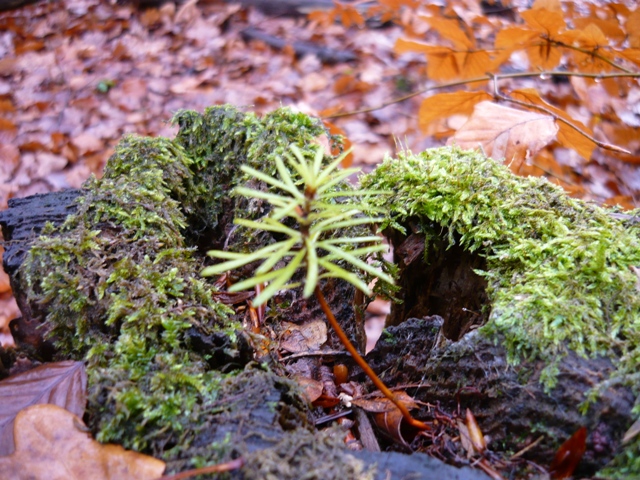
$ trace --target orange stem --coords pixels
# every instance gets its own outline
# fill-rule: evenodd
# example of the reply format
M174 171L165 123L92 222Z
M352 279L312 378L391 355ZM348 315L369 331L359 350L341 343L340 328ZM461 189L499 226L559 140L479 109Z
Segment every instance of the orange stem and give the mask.
M234 460L220 464L213 465L181 472L174 475L164 476L157 480L180 480L208 473L217 473L226 472L240 468L244 465L244 461L241 457Z
M325 315L344 346L356 362L379 390L399 409L407 423L416 428L422 430L429 430L432 428L423 422L413 418L411 414L405 405L397 399L393 392L387 388L383 382L371 368L358 352L349 339L340 325L339 325L318 285L316 285L314 292L317 299Z

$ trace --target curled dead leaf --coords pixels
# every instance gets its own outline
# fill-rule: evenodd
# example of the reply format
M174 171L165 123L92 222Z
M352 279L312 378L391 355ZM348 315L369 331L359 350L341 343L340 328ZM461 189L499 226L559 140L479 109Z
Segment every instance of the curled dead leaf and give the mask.
M465 422L468 430L469 438L472 443L474 448L480 453L482 453L486 450L487 446L486 441L482 432L471 410L467 408Z
M549 472L552 479L561 479L570 478L578 465L582 457L586 450L586 445L587 431L586 427L581 427L567 440L559 447L549 469Z
M301 387L308 402L311 403L315 402L322 394L323 390L323 385L320 381L305 377L301 376L296 376L295 380Z
M356 406L370 413L373 413L373 420L378 427L391 438L403 445L408 446L405 436L403 421L404 418L400 410L386 397L378 397L374 398L354 398L351 403ZM417 403L405 391L398 391L393 393L398 400L404 404L410 410L418 407Z

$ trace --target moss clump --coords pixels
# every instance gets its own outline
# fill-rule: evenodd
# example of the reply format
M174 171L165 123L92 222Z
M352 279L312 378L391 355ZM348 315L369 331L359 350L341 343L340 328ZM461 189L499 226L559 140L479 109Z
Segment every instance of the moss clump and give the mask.
M617 366L619 378L630 379L640 366L640 297L637 286L638 278L631 267L640 265L640 242L637 229L612 216L611 211L569 197L558 187L541 178L522 178L514 175L505 167L477 152L463 151L458 148L441 148L426 151L418 156L407 152L395 160L388 159L376 170L362 179L362 188L393 190L394 194L371 199L371 205L387 212L385 224L403 232L410 221L416 221L428 240L434 234L447 237L450 244L457 244L486 258L487 266L480 274L487 279L491 313L484 333L500 332L504 335L507 352L512 363L532 355L549 361L543 380L549 388L555 383L554 367L569 348L582 355L610 357Z
M124 137L109 161L102 178L87 181L76 212L58 230L50 226L33 245L20 271L35 310L44 312L43 327L55 341L60 357L87 360L89 381L88 420L100 440L115 442L173 460L188 449L198 415L214 401L230 363L241 367L235 331L240 325L228 318L231 310L213 300L214 287L199 275L205 262L200 250L219 246L225 240L223 235L235 213L235 201L228 196L231 189L245 180L237 167L244 163L272 174L272 160L294 143L305 152L324 130L319 121L283 108L261 118L224 106L207 109L204 114L189 111L179 112L173 119L180 127L176 139ZM222 345L217 352L209 345Z

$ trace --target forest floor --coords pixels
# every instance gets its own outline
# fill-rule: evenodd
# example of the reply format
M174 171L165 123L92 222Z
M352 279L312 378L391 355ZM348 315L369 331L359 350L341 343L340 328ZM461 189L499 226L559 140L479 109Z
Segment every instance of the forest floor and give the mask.
M406 27L369 22L359 27L310 19L307 15L273 15L259 9L221 0L192 0L143 8L133 2L86 0L62 0L58 2L44 1L0 14L0 210L5 210L10 199L81 186L93 174L99 178L116 145L125 134L174 137L178 128L169 121L179 109L202 111L209 106L228 103L261 114L283 106L324 119L331 132L343 134L354 151L348 162L369 172L387 156L404 149L418 151L445 144L449 136L467 120L467 115L451 115L426 130L420 128L419 110L425 96L410 94L434 83L425 76L425 57L419 53L399 54L393 50L397 40L406 35ZM573 196L599 203L618 204L625 208L637 208L640 177L635 161L617 161L598 149L588 161L569 148L554 148L553 155L545 157L554 165L543 169L529 165L526 173L546 176L565 187ZM0 270L0 346L13 344L8 322L20 315L6 274ZM545 78L534 78L524 84L559 99L570 96L577 84L545 82ZM379 331L389 304L375 301L369 309L371 331ZM459 0L469 15L483 16L479 2ZM285 44L277 49L254 37L261 33ZM295 53L299 47L321 48L320 55ZM573 103L566 108L579 117L580 109ZM365 112L342 116L338 114L371 108ZM322 59L322 54L334 57L333 61Z

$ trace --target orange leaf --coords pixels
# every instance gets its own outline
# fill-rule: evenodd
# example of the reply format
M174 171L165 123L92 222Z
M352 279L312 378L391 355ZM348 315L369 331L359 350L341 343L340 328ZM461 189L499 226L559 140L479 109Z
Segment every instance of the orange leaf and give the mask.
M0 457L0 471L3 477L18 480L32 479L37 480L149 480L159 478L165 469L165 463L155 458L126 450L119 445L103 445L92 439L81 419L64 409L54 405L34 405L20 412L15 419L14 435L16 450L12 455Z
M485 154L499 161L503 159L514 166L515 170L528 158L532 157L555 138L558 128L551 116L511 108L485 101L475 105L473 114L469 119L456 133L448 143L455 143L463 148L472 149L482 147Z
M544 8L539 8L522 12L521 16L526 23L530 28L546 35L551 38L558 34L561 30L565 29L566 25L561 11L551 11Z
M619 52L618 53L626 59L636 64L636 65L640 65L640 48L628 48L630 49L626 49ZM640 47L640 45L637 46Z
M589 159L596 144L591 140L572 127L563 122L558 122L559 131L558 134L558 142L565 147L575 149L584 159ZM545 102L534 89L522 89L511 92L511 96L515 99L536 105L540 105L548 112L570 123L593 138L592 130L579 121L572 118L565 112Z
M598 27L598 28L606 37L619 43L623 42L626 37L625 32L621 29L617 20L609 19L601 19L594 17L588 17L584 18L577 18L573 19L573 23L576 29L585 30L587 26L591 24Z
M421 42L399 38L396 43L395 50L398 54L409 52L415 52L424 53L427 59L427 74L430 79L445 81L460 78L464 79L471 78L483 75L491 68L491 59L488 52L484 50L459 51L448 47L431 45Z
M327 120L323 120L324 125L329 131L330 135L339 135L343 138L343 143L342 147L346 150L350 150L352 147L352 143L347 136L346 133L342 128ZM345 157L341 163L342 168L347 168L352 165L354 157L352 151L345 156ZM334 147L331 151L332 155L336 156L340 154L339 147ZM322 113L321 116L326 116L326 113Z
M571 477L575 469L579 463L586 449L586 445L587 431L586 427L581 427L566 441L560 446L553 460L549 470L552 479L563 479Z
M533 10L541 9L545 9L549 11L556 12L562 12L562 6L559 0L535 0L535 1L532 7Z
M419 115L419 124L422 130L426 130L430 123L436 119L448 117L455 114L470 114L473 110L474 105L482 101L491 99L491 96L485 92L479 91L474 92L466 91L460 91L453 93L443 93L434 95L425 99L420 106Z
M519 27L512 27L508 28L504 28L497 33L494 44L496 49L514 49L525 46L529 46L533 40L539 38L539 32Z
M629 36L629 45L633 48L640 48L640 8L636 8L633 12L629 14L625 26L626 31Z
M458 49L470 49L475 47L475 43L460 26L459 21L445 18L435 17L420 16L420 18L431 26L431 28L438 32L441 37L452 42L453 46Z

